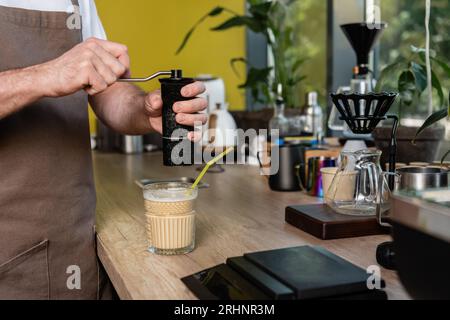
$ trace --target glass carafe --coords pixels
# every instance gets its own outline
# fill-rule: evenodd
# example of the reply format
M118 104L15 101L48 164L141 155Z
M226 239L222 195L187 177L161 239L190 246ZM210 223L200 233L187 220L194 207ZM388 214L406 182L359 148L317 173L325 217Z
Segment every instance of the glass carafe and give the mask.
M326 203L335 211L342 214L358 216L373 216L376 214L377 202L381 202L381 211L383 212L389 209L389 190L386 179L382 178L382 170L380 164L381 151L375 150L362 150L355 152L343 152L341 155L341 163L327 193L326 199ZM380 183L385 185L380 189Z

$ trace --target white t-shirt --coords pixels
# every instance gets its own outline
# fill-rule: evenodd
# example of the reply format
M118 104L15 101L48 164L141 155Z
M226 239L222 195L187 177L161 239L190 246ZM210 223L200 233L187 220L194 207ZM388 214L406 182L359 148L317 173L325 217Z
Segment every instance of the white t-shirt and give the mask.
M86 39L90 37L94 37L102 39L106 39L106 35L102 24L98 15L94 0L79 0L80 12L82 19L82 29L83 39ZM71 0L0 0L0 6L19 8L31 10L43 11L66 12L75 12Z

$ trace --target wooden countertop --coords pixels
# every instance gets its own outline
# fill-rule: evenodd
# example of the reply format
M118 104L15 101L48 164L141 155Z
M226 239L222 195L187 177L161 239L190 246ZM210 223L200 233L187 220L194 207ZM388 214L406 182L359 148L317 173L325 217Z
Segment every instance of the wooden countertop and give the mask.
M144 224L144 210L141 189L133 182L138 179L151 178L195 177L198 173L194 167L166 168L162 166L162 156L158 154L128 155L94 153L93 157L98 200L97 211L98 254L121 299L195 299L194 295L185 287L180 278L225 262L226 258L245 254L243 253L305 245L319 245L365 269L370 265L376 264L375 251L377 245L388 240L389 236L377 236L327 241L320 240L285 223L284 218L285 206L304 203L313 203L318 201L299 192L293 193L278 193L270 191L265 177L259 175L259 168L244 166L227 166L224 174L208 174L204 180L210 184L210 189L200 190L196 208L198 214L196 238L197 248L188 255L167 257L154 255L148 252ZM409 299L395 272L382 270L382 276L387 282L387 292L390 299Z

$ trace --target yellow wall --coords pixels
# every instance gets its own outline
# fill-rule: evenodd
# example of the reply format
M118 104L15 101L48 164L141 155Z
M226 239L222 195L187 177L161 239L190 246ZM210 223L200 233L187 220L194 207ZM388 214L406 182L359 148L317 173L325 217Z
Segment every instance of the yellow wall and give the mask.
M245 95L237 86L244 81L235 75L230 66L229 62L232 57L245 57L245 32L243 28L221 32L212 32L208 29L223 21L228 15L211 19L201 26L193 36L187 47L180 55L176 56L175 52L187 31L201 16L217 5L225 5L229 8L240 13L244 13L244 0L142 0L96 0L97 7L109 40L123 43L128 46L131 58L133 76L146 76L156 71L177 68L183 69L186 76L195 76L201 73L207 73L224 78L227 90L227 98L233 110L245 110ZM158 80L141 86L147 90L153 89L159 86ZM245 66L240 66L240 74L245 78Z

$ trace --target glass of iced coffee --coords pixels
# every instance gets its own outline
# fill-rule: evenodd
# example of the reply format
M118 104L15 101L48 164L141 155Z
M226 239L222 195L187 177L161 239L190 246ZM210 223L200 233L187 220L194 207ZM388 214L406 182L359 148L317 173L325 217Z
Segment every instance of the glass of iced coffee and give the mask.
M156 183L146 186L143 190L145 206L147 236L149 243L149 251L156 254L165 255L176 255L189 253L195 248L195 217L194 202L198 194L197 188L191 189L192 184L177 182L168 182L166 183Z

